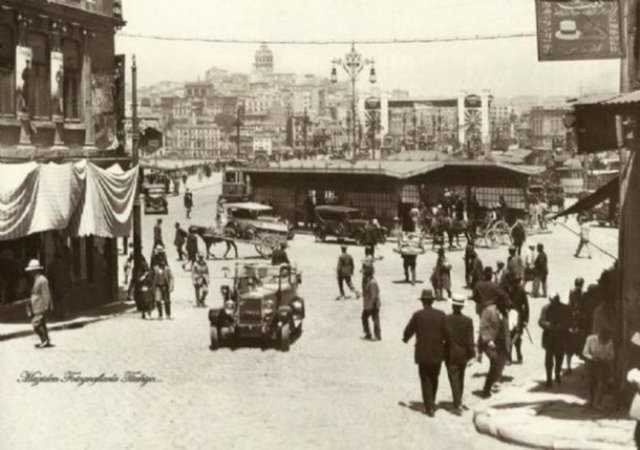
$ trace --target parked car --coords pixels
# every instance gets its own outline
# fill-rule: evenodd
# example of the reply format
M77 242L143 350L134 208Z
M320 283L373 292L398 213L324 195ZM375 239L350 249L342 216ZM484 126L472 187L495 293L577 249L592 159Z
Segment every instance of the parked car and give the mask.
M144 187L144 214L168 214L168 205L165 185L148 185Z
M302 322L305 316L305 300L298 295L298 287L301 282L301 274L295 268L286 265L278 266L253 263L236 266L232 285L222 285L223 308L211 308L209 312L210 332L210 349L215 350L224 345L235 347L243 339L252 338L271 343L277 343L281 351L288 351L292 340L300 336L302 329Z
M295 233L292 225L285 220L277 216L271 206L252 202L242 202L238 203L227 203L223 205L225 220L223 227L223 232L226 236L235 238L252 240L262 235L273 235L285 237L287 239L293 239Z
M354 240L361 245L365 243L366 239L366 228L370 221L364 218L360 210L356 208L332 205L324 205L315 207L316 223L314 233L316 239L324 242L328 236L334 236L340 241L346 239ZM374 231L377 243L385 243L388 235L388 229L379 225Z

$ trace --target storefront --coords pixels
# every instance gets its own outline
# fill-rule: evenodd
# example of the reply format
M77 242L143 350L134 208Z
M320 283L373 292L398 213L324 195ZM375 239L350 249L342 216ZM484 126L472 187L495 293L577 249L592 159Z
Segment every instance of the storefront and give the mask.
M7 182L0 187L0 237L0 320L19 320L25 317L24 303L29 296L30 286L23 270L29 260L35 258L41 262L50 281L53 293L54 314L59 317L118 299L117 271L118 267L116 237L128 235L131 224L131 214L138 175L137 167L125 172L120 167L105 170L86 161L76 163L54 164L0 164L0 177Z

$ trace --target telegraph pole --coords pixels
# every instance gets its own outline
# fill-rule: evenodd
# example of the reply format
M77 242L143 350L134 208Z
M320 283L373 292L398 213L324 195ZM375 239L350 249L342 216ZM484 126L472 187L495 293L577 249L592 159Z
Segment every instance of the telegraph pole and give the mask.
M138 287L137 279L139 279L142 268L142 256L141 207L140 203L141 185L143 181L143 170L139 165L139 136L137 106L137 68L135 54L132 60L132 161L132 165L139 168L139 173L133 210L133 235L134 257L134 265L132 273L132 278L134 285L134 297L136 306L140 309L143 302L142 293Z

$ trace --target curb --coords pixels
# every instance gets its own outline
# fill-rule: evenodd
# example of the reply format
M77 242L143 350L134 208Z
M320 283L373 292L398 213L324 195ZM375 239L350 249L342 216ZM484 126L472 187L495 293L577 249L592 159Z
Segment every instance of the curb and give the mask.
M548 450L628 450L629 447L616 444L610 444L599 441L579 440L564 439L533 432L529 431L532 427L522 427L513 422L512 423L502 424L496 418L496 412L490 408L482 410L474 411L473 422L476 429L479 433L490 436L507 443L535 449Z
M57 324L52 325L47 327L49 331L57 331L70 329L81 328L89 324L105 320L113 316L101 316L101 317L86 319L79 319L72 322ZM34 332L31 330L21 330L13 332L0 335L0 342L3 341L34 335Z
M47 325L48 331L57 331L81 328L87 325L109 319L123 314L127 311L123 311L92 317L81 317L65 322L51 324ZM33 329L23 329L3 334L0 334L0 342L34 335ZM113 302L113 304L119 303L121 302Z

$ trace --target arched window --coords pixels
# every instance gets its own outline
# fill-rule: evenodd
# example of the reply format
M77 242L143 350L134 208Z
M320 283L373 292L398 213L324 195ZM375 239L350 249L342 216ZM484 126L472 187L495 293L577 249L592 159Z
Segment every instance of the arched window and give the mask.
M0 25L0 114L11 114L15 112L14 90L15 91L14 83L15 78L14 74L15 66L15 44L12 31L9 27Z
M32 50L31 72L29 80L28 104L31 116L44 119L48 119L50 115L50 90L49 67L49 49L46 35L38 33L30 33L28 36L28 45Z
M80 116L80 92L81 70L81 64L79 46L77 42L72 40L63 40L64 69L64 109L65 117L71 119L78 119Z

